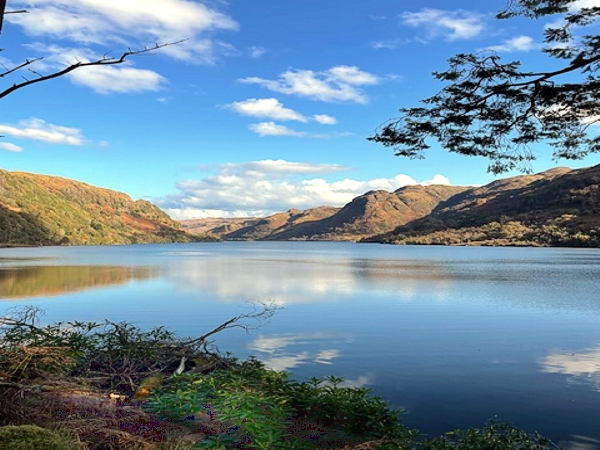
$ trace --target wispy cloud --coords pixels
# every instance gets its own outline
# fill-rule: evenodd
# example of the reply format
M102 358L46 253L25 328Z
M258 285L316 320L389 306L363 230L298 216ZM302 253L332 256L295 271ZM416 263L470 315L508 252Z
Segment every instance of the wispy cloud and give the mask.
M212 39L211 33L221 30L235 30L239 25L229 16L201 3L185 0L156 0L149 2L142 0L77 0L14 0L11 5L14 9L28 9L31 14L18 14L7 16L7 20L22 27L30 36L50 36L84 45L114 46L133 47L152 45L157 42L170 42L188 38L186 42L180 45L164 49L163 53L192 62L209 62L213 60L216 41Z
M21 152L23 149L20 147L12 143L0 142L0 150L5 150L11 152Z
M456 10L450 11L431 8L423 8L417 12L403 12L400 17L403 24L414 27L422 28L425 32L428 39L438 38L442 38L448 41L452 41L466 39L471 39L478 36L484 31L485 27L483 20L484 16L473 12L462 10Z
M21 121L15 125L4 124L0 124L0 134L4 134L16 138L36 140L54 144L64 144L78 146L84 144L84 139L79 129L56 125L48 123L41 119L37 118L31 118L26 120Z
M281 160L265 160L239 164L226 164L208 168L212 173L202 178L183 181L178 184L178 193L153 201L175 218L212 217L248 217L265 216L292 208L307 209L323 205L342 206L348 203L355 197L371 190L383 189L391 192L403 186L419 183L411 177L403 174L390 178L381 178L369 180L355 180L346 178L335 181L328 181L320 176L350 169L341 165L300 163ZM448 180L439 174L432 179L424 181L420 184L449 184Z
M136 93L148 91L158 91L167 83L166 79L155 71L136 68L133 59L122 64L87 67L80 68L67 74L68 78L76 84L87 86L101 94L118 93ZM34 54L43 56L43 59L35 63L35 71L41 73L47 73L62 69L67 65L98 60L106 56L97 54L88 49L81 48L63 47L55 45L47 45L36 43L27 46Z
M571 6L572 9L578 10L584 8L600 7L600 0L576 0Z
M380 80L376 75L361 70L355 66L337 66L321 72L315 72L311 70L289 70L280 75L279 79L271 80L255 77L249 77L237 80L244 83L257 84L275 92L318 100L326 102L349 102L364 103L368 102L368 97L359 87L378 84Z
M261 136L292 136L301 137L306 135L306 133L293 130L285 126L277 124L271 121L269 122L263 122L255 124L251 124L249 127L250 130L256 133Z
M407 43L407 40L401 39L391 39L393 40L388 40L376 41L371 43L371 47L375 49L392 49L396 48L403 43Z
M33 39L40 37L39 41L28 46L33 53L30 58L38 56L44 58L28 67L38 73L49 73L63 69L66 65L97 60L107 56L119 56L123 51L143 49L158 44L182 42L161 48L160 55L194 64L214 64L220 57L237 52L232 45L215 38L217 32L236 30L239 26L231 17L205 4L188 0L154 0L150 2L142 0L77 0L14 0L11 4L12 9L27 9L30 14L12 14L5 18L13 24L20 27ZM68 75L72 82L90 87L101 94L112 93L155 91L165 84L166 79L154 71L135 68L132 59L121 65L78 69ZM61 42L60 46L43 44L49 37Z
M252 46L247 49L248 53L251 58L259 58L264 55L267 51L264 47L258 46Z
M521 35L505 41L501 44L485 48L484 50L496 51L497 52L513 52L522 51L526 52L532 50L541 48L541 46L534 41L530 36Z

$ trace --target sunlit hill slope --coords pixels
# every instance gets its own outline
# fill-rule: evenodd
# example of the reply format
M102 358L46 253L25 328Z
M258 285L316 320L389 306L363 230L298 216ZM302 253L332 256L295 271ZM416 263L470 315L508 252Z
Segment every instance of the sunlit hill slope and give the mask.
M58 177L0 170L0 245L88 245L166 242L186 242L202 240L200 236L191 236L181 229L181 225L155 206L144 200L134 201L125 194Z

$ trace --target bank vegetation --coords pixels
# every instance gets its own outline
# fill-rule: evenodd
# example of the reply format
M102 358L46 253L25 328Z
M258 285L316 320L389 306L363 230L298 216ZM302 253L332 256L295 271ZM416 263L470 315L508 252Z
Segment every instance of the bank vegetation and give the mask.
M403 425L400 411L390 409L384 399L371 395L369 389L343 386L343 379L333 376L298 382L287 373L270 370L254 358L242 361L220 353L210 339L223 330L236 327L248 331L269 319L277 309L270 304L234 317L198 338L181 338L161 326L147 331L128 323L74 321L40 325L40 310L32 307L22 308L0 318L0 440L3 450L179 450L206 449L344 449L348 450L393 449L439 450L444 449L539 449L554 448L552 443L538 435L530 435L506 423L493 421L482 428L454 431L435 439L423 439L418 432Z

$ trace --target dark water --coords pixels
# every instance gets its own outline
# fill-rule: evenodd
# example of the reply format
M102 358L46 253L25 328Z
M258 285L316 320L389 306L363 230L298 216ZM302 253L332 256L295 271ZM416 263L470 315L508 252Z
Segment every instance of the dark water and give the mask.
M251 310L250 302L272 301L285 307L267 324L247 335L242 330L230 330L216 336L216 345L241 357L254 354L274 368L291 371L298 379L332 374L345 377L349 385L366 386L388 399L393 407L406 409L404 423L432 436L457 427L482 426L487 419L499 417L531 432L536 431L571 449L600 449L600 250L572 249L433 247L390 246L345 243L246 243L7 249L0 250L0 314L16 305L34 304L47 311L43 320L128 320L144 327L164 325L186 336L199 336L232 316Z

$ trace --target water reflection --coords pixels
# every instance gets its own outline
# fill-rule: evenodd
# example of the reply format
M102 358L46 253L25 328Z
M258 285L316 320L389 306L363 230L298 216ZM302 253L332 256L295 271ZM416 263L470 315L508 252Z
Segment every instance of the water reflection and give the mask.
M47 266L35 266L0 268L0 300L12 300L17 299L21 300L44 296L54 296L106 286L126 283L131 280L149 279L158 275L157 270L143 267L113 266L72 266L51 265Z
M558 373L568 375L571 382L583 382L591 384L596 391L600 392L600 347L586 350L582 352L577 352L561 351L547 356L541 363L543 370L549 373Z
M287 306L256 336L220 335L219 346L243 357L253 354L274 369L291 371L297 380L332 374L347 377L346 386L368 386L391 402L392 408L407 408L406 423L433 437L453 428L477 426L495 415L533 432L537 431L555 440L569 440L567 449L599 448L600 393L600 254L598 250L388 246L345 243L238 243L117 247L18 249L2 252L0 259L0 295L16 298L120 284L118 288L97 289L81 295L85 303L66 295L62 301L55 297L47 306L55 320L72 320L74 314L94 320L117 317L152 325L163 324L183 335L195 335L205 321L221 322L239 313L240 304L273 300ZM45 257L48 261L20 260L25 256ZM58 265L80 265L88 268L58 269ZM131 283L127 280L155 277L151 280ZM78 275L66 276L62 271L79 271ZM583 351L564 351L555 349L587 349Z
M315 345L308 345L326 341L330 342L342 336L317 332L315 333L308 333L277 335L273 335L269 337L262 335L259 336L248 344L249 351L256 353L258 358L268 367L274 370L281 370L286 371L297 367L302 364L310 362L330 365L334 359L340 357L340 350L335 348L326 348L318 351L304 350L295 353L288 348L298 346L304 349Z
M267 299L281 305L288 304L315 303L326 301L333 301L366 292L370 296L393 291L398 300L411 301L423 292L423 285L427 286L429 297L439 301L444 301L449 297L453 282L443 264L425 265L402 261L374 261L364 260L330 261L307 259L282 259L208 258L178 260L167 267L167 275L179 290L188 291L210 292L223 301L262 301Z

